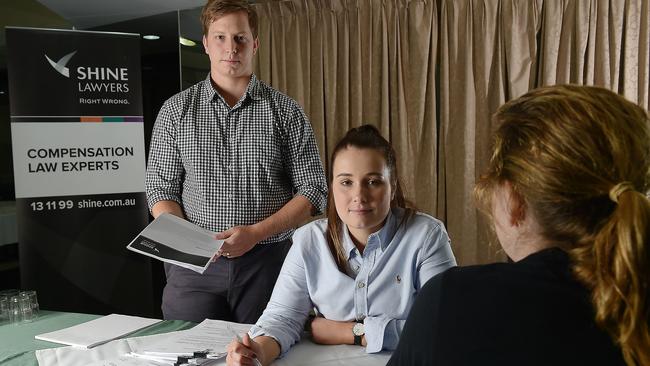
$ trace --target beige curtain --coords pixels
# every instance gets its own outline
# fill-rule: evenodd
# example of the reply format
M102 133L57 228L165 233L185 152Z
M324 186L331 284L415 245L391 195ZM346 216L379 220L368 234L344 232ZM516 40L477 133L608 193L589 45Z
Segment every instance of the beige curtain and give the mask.
M485 263L503 259L498 246L490 237L489 226L473 206L471 191L489 157L491 125L490 115L504 102L540 85L563 83L595 84L610 88L649 108L650 10L646 0L563 0L302 0L258 1L255 6L260 16L260 51L257 56L256 73L264 80L293 97L303 106L313 125L324 162L336 141L351 127L366 123L377 125L395 147L407 193L420 209L444 220L452 239L453 250L461 264Z
M539 1L522 0L500 1L485 0L481 1L443 1L441 8L441 44L445 46L440 50L440 127L441 138L438 194L446 204L444 210L438 211L439 216L445 217L447 227L452 237L454 251L462 264L491 262L501 258L499 246L493 238L488 237L489 225L475 208L472 197L473 187L489 158L491 124L490 117L500 105L512 97L524 93L535 85L536 49L536 38L539 16Z
M335 144L349 128L368 123L376 125L393 144L398 153L399 165L407 194L424 211L434 213L438 196L432 193L437 185L436 165L437 157L436 96L435 82L436 74L437 34L436 3L431 1L323 0L293 0L256 3L256 8L260 16L260 49L257 62L257 73L264 80L295 98L304 108L314 127L324 161Z
M650 22L650 6L647 0L596 1L566 0L564 1L546 1L542 7L543 19L541 34L539 84L544 85L567 83L602 86L612 90L648 109L650 100L649 94Z

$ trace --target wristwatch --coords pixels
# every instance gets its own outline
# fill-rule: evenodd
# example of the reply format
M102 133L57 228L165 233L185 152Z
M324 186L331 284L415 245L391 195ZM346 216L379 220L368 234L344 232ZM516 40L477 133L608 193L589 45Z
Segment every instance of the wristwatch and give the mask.
M361 340L362 342L362 338L365 334L365 329L363 321L357 321L357 323L353 325L352 332L354 336L354 344L357 345L362 345Z

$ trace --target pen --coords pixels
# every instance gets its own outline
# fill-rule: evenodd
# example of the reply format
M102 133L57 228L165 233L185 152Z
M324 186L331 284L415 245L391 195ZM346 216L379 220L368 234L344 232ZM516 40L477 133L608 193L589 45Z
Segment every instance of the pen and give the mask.
M191 354L181 355L177 356L176 360L173 365L175 366L194 365L202 365L212 361L212 360L222 358L228 354L224 352L220 353L213 353L211 349L207 349L202 351L196 351ZM149 360L162 362L169 361L169 359L165 357L157 357L142 355L135 354L131 353L137 357L141 357Z
M236 338L238 342L243 344L243 340L241 336L228 324L227 323L227 327L230 331ZM256 358L253 358L253 363L254 361L255 366L262 366L261 362Z

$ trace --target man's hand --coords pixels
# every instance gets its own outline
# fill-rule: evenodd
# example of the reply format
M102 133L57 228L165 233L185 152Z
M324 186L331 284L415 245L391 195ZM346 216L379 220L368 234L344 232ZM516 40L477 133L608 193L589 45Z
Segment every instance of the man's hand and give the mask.
M220 250L217 254L219 256L224 256L229 258L233 258L241 256L253 248L261 240L265 239L258 231L254 225L246 225L244 226L235 226L222 232L216 233L215 238L219 240L225 240Z
M352 331L355 322L345 322L329 320L321 317L316 317L312 320L311 327L312 337L315 343L330 345L347 344L354 344L354 337ZM365 335L362 339L362 345L366 346Z

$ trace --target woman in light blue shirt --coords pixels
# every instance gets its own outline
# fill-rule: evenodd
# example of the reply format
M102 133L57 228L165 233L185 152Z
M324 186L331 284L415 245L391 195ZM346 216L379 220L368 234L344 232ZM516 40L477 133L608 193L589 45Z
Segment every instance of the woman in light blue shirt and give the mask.
M456 264L445 228L439 220L411 208L404 198L398 177L394 150L374 126L366 125L350 130L333 150L330 167L330 184L326 219L317 220L298 229L293 236L293 245L286 258L266 310L241 343L234 341L228 347L227 365L253 365L256 357L264 366L269 364L299 340L311 310L315 310L318 316L309 321L314 342L325 344L357 344L365 347L368 353L394 349L409 311L420 288L432 277Z

